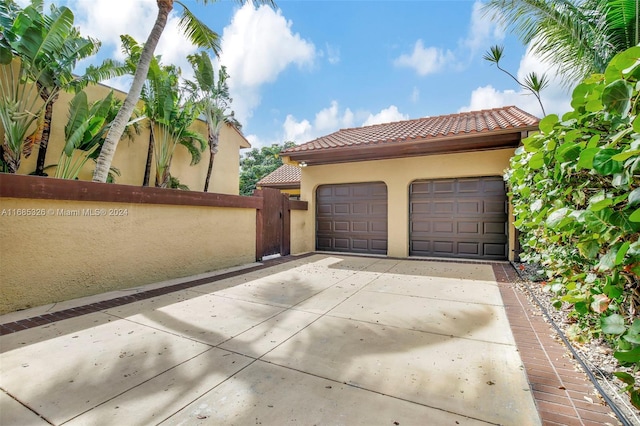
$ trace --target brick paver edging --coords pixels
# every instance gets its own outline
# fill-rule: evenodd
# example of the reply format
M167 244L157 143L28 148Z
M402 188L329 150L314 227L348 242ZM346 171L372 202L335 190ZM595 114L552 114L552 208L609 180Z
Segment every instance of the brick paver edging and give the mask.
M518 276L511 264L494 264L493 267L511 327L522 361L524 365L537 407L544 425L581 425L590 426L615 425L619 423L608 407L600 399L594 387L585 374L569 357L567 348L559 341L551 337L552 331L550 324L546 323L541 315L531 303L515 286Z
M45 314L38 316L7 323L0 324L0 336L71 318L104 310L155 297L177 291L190 288L201 285L210 283L237 276L313 255L315 253L309 253L301 255L281 257L263 261L261 265L230 272L218 275L185 282L145 291L125 296Z

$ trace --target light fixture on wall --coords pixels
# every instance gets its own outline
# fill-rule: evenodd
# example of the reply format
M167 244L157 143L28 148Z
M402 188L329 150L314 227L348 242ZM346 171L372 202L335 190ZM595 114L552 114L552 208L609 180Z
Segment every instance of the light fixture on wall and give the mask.
M300 167L307 167L307 163L305 161L301 161L299 164Z

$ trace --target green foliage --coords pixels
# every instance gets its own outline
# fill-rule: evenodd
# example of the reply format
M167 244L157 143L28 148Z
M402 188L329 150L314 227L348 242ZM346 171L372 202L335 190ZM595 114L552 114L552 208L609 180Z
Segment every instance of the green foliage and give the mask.
M547 75L543 74L539 76L534 71L525 76L524 81L520 81L516 76L500 66L500 62L504 54L504 47L499 45L494 45L484 54L483 59L493 64L495 64L498 69L507 75L512 79L523 89L529 92L535 96L540 106L543 115L547 115L546 114L541 98L540 92L549 86L549 80Z
M254 148L243 157L240 161L240 195L252 195L256 187L257 182L267 175L275 170L283 164L279 153L284 150L295 146L294 142L289 141L281 145L274 145L267 147L263 147L260 149Z
M603 74L594 74L577 86L572 95L572 110L561 117L550 115L540 121L540 132L529 136L517 150L506 175L512 196L517 228L522 232L524 259L542 264L546 271L550 289L555 295L555 306L569 306L583 337L605 337L616 348L615 357L623 364L640 365L640 284L640 108L638 104L640 84L640 47L634 47L615 56Z
M101 145L108 127L109 118L113 118L117 103L114 99L112 92L104 99L90 105L85 92L80 90L73 98L69 107L69 119L65 129L65 144L56 170L55 178L76 179L85 164L94 154Z
M217 78L211 58L205 51L187 57L194 71L195 81L185 80L185 89L191 96L192 100L199 105L207 124L208 142L210 154L208 168L203 191L208 191L215 156L218 150L220 132L224 124L231 124L237 129L241 128L240 123L234 118L234 112L231 108L232 99L230 94L227 80L229 76L224 65L220 67Z
M206 149L207 140L199 133L190 128L202 112L202 105L189 97L189 91L180 85L180 78L181 70L173 65L165 65L161 64L158 57L153 57L150 63L148 73L140 96L144 103L143 115L149 122L153 147L153 157L156 168L156 187L168 187L171 183L170 167L176 147L180 144L187 149L191 157L191 166L201 162L202 152ZM133 70L140 59L144 47L127 34L121 37L123 51L127 57L125 61L125 66ZM148 167L144 174L149 172Z
M616 54L640 43L640 27L638 17L640 10L640 2L627 0L490 0L483 5L484 11L496 21L510 28L537 55L558 66L559 71L558 75L569 85L593 73L602 73Z
M14 173L18 170L25 139L29 130L42 114L45 105L39 103L41 99L46 103L51 101L53 95L46 89L54 84L53 78L64 80L68 75L61 72L54 73L51 64L55 63L61 51L66 51L77 46L66 47L67 37L73 37L76 41L77 31L73 26L74 17L71 11L65 7L58 8L52 7L50 15L43 15L41 2L35 2L22 10L13 2L3 3L0 6L0 121L4 129L4 136L0 150L0 163L2 170Z
M186 190L190 190L188 186L181 183L179 179L176 177L170 175L169 178L168 185L167 183L167 188L173 189Z

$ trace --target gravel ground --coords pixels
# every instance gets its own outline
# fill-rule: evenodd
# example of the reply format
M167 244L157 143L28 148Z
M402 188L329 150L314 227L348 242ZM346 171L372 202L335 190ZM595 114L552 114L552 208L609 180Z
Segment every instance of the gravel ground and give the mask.
M601 339L595 339L585 344L571 342L572 346L597 380L604 393L615 403L618 408L633 425L640 425L640 410L635 409L630 403L628 395L621 390L625 385L611 373L617 371L624 371L635 376L636 383L640 383L640 373L634 373L632 369L618 366L618 362L613 356L613 350L607 342ZM564 332L571 323L567 315L570 309L555 309L551 303L551 292L545 291L543 283L544 277L537 266L523 263L513 263L522 280L516 283L517 287L530 299L532 306L539 308L536 300L532 297L532 293L548 313L552 320ZM561 340L555 329L550 323L550 327L555 339ZM569 356L578 368L583 369L578 362L569 351ZM543 315L544 320L549 322L547 317Z

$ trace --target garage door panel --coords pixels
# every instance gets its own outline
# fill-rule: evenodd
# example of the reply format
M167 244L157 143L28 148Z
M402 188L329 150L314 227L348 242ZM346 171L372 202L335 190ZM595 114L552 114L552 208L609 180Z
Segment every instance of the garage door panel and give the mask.
M336 232L349 232L349 227L350 223L345 221L334 221L333 224L333 230Z
M455 180L443 180L441 181L433 181L433 193L440 194L453 194L455 191Z
M458 246L458 254L468 256L477 256L481 254L480 247L480 243L476 242L459 242L457 248Z
M372 233L382 234L387 235L387 222L386 220L384 221L371 221L370 223L370 227L369 231Z
M411 205L411 212L414 213L431 213L431 203L429 202L412 202Z
M446 214L448 215L454 212L455 207L455 203L452 201L442 201L440 202L434 202L433 205L433 213L436 214Z
M317 209L318 215L330 215L332 212L332 207L331 205L323 204L318 204Z
M386 253L388 245L386 239L382 239L380 240L372 239L374 240L370 240L371 245L370 246L370 251L375 252L384 252Z
M350 239L346 238L337 238L337 237L333 239L333 245L329 244L329 250L335 249L338 250L348 250L350 246Z
M368 204L364 203L356 203L352 204L352 211L351 213L355 215L367 215L368 213L369 208Z
M412 240L414 241L411 241L411 251L414 252L431 252L431 241Z
M458 222L457 225L457 229L458 233L463 234L479 234L480 226L481 225L476 222Z
M487 259L506 259L508 246L507 225L507 197L503 179L499 177L449 179L412 182L410 189L410 255L478 258Z
M485 213L494 214L504 215L505 213L505 202L495 201L485 201L484 204L484 211Z
M416 182L412 185L412 189L413 193L418 194L423 193L431 193L431 189L432 185L431 182Z
M336 197L349 197L350 195L350 193L349 188L345 187L334 187L333 194Z
M340 215L340 214L344 215L348 215L350 212L350 205L345 203L346 204L334 204L333 207L333 214L336 215Z
M328 250L331 248L332 244L332 239L330 238L324 238L321 237L317 238L317 246L319 247L323 247L323 249Z
M484 187L484 192L488 194L492 193L500 195L504 193L504 180L500 178L496 178L489 180L485 180Z
M386 202L384 203L374 203L370 204L370 214L374 215L387 217L387 206Z
M489 255L500 257L506 257L506 253L505 246L504 244L499 244L488 243L484 244L484 252Z
M317 213L316 246L317 250L337 251L380 254L387 254L387 189L385 184L380 182L351 184L325 185L318 187L316 194ZM331 206L330 212L325 208L319 208L327 205ZM325 222L329 222L330 226L326 226Z
M454 227L454 223L453 223L449 221L445 222L435 221L433 223L433 232L436 233L444 233L449 234L453 232Z
M482 211L482 206L483 204L481 200L466 200L464 201L459 201L457 204L457 211L459 215L470 214L480 214Z
M317 222L317 230L320 231L331 231L332 229L332 223L333 222L322 219L318 219Z
M433 244L433 248L434 254L443 255L447 255L447 256L455 254L454 249L454 243L451 241L434 241Z
M319 187L316 192L318 198L327 197L329 197L333 195L333 191L332 188L324 186L325 187Z
M369 240L365 239L359 239L355 238L353 239L352 240L352 249L357 250L368 250L369 248Z
M480 190L481 181L478 179L462 179L458 181L458 193L478 193Z
M412 221L411 224L411 232L414 233L427 233L431 232L431 222L427 221L422 221L418 222L416 221Z
M505 235L506 233L506 229L505 222L486 222L482 225L484 225L484 233L486 234L490 234Z
M368 223L365 221L361 222L352 222L351 225L351 231L354 232L363 233L367 233L369 230Z

